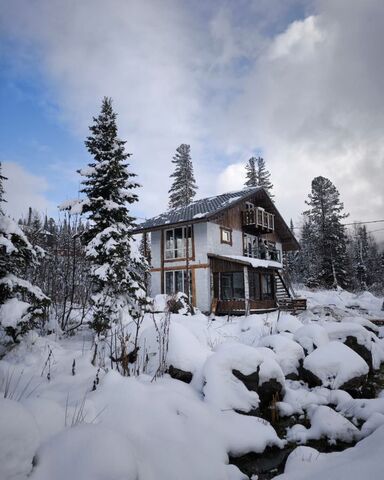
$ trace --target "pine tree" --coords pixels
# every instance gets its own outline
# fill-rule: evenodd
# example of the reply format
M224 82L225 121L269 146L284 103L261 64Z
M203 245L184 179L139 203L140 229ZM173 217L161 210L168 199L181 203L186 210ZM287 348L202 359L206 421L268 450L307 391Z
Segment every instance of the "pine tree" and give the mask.
M298 254L297 267L297 271L298 281L303 283L310 288L318 288L319 286L320 261L317 250L318 247L314 224L311 220L304 216L304 221L302 227L300 241L301 248Z
M311 207L308 211L304 212L308 217L313 232L314 240L313 240L319 264L319 272L317 272L315 280L318 281L321 287L327 288L340 286L344 288L348 285L347 270L346 272L348 262L346 248L346 239L345 228L340 222L349 215L343 213L344 206L340 199L340 195L336 188L329 179L320 176L313 179L312 184L312 189L309 195L309 200L305 202Z
M265 162L264 158L260 157L251 157L248 161L246 168L246 178L245 187L252 187L259 186L264 188L272 199L274 196L272 192L273 185L270 179L271 175L269 171L266 169Z
M142 273L144 281L145 291L148 296L150 292L150 277L149 268L151 265L152 260L151 251L151 245L148 237L148 233L143 233L142 236L139 248L140 256L147 261L143 265L144 268Z
M292 283L297 283L299 279L298 270L298 260L299 256L297 251L287 251L283 253L283 263L285 272L287 273ZM294 236L294 225L292 219L290 221L290 230Z
M256 171L256 163L257 159L255 157L251 157L248 161L245 167L246 171L246 181L244 185L247 187L254 187L258 186L258 179Z
M6 202L4 195L5 193L3 183L4 180L7 180L7 178L2 175L2 165L0 161L0 215L4 214L3 213L2 207L2 203Z
M97 334L105 334L108 329L121 318L124 309L134 318L141 314L141 305L142 279L140 274L142 270L142 261L139 255L133 256L131 251L132 229L135 219L131 216L128 206L139 199L134 189L140 186L133 179L136 175L128 171L127 161L130 156L125 150L125 142L117 136L116 114L113 110L111 99L105 97L102 103L101 112L90 128L91 134L84 143L93 158L86 169L79 172L84 178L82 192L87 196L82 205L82 212L88 214L89 228L83 233L82 238L85 244L86 255L92 266L93 293L91 300L93 311L93 319L91 325Z
M192 201L196 194L197 187L193 171L193 166L190 153L190 145L182 144L176 149L176 153L172 161L176 166L174 172L170 177L175 179L168 193L170 194L169 201L169 208L176 208L189 205Z
M37 262L37 253L17 223L0 211L0 327L15 343L19 342L19 337L37 326L45 318L46 310L50 302L40 289L24 278L25 271ZM2 181L6 178L0 175L0 193L4 193Z

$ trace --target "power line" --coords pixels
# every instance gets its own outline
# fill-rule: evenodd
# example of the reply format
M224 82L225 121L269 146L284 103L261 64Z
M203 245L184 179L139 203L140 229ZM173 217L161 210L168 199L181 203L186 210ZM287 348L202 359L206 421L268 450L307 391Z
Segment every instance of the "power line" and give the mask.
M371 221L365 221L363 222L357 221L350 223L343 224L344 226L348 226L358 224L364 224L379 223L384 222L384 220L373 220Z

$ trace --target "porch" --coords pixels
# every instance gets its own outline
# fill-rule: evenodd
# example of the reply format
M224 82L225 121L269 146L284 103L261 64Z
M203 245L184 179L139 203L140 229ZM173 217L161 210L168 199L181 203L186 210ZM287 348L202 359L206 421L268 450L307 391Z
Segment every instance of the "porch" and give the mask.
M306 299L294 298L294 294L281 275L281 264L274 261L261 260L239 256L222 256L210 254L211 286L211 312L218 315L241 315L253 313L261 313L280 309L294 312L306 309Z

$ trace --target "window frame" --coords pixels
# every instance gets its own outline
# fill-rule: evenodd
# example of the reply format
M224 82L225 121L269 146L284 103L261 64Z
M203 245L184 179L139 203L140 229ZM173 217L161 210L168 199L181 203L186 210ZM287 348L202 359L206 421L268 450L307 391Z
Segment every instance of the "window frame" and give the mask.
M221 225L220 230L220 240L221 244L226 244L232 246L233 244L232 233L232 229L227 227L222 227ZM229 238L229 240L228 240L224 238L224 234L228 234Z
M189 245L188 254L188 259L193 261L194 257L194 246L193 225L182 225L184 226L170 228L163 231L164 245L163 251L164 257L164 262L181 261L186 259L186 247L187 243L186 240L188 234L188 241ZM181 237L176 237L175 232L178 230L182 230L182 234L181 238L182 242L182 247L178 249L177 240ZM173 232L171 237L168 241L168 232ZM170 242L172 246L168 249L168 242ZM181 249L181 254L179 257L178 252Z
M188 295L188 292L186 292L186 277L187 269L175 269L173 270L166 270L164 273L164 278L165 294L169 295L173 295L181 291L177 288L177 281L176 277L181 273L182 283L183 288L181 292ZM189 278L189 295L192 299L192 271L188 269L189 275L188 273ZM171 279L172 286L169 292L168 287L168 278L172 275L172 281Z

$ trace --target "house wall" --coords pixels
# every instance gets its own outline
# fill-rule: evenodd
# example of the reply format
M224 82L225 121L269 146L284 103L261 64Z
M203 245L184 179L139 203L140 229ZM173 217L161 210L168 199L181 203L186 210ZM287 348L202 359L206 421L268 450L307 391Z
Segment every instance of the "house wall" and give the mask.
M196 297L196 306L203 311L210 311L210 277L208 264L207 227L207 222L193 224L194 252L194 259L189 260L189 267L194 273L194 293ZM164 231L155 231L151 232L152 264L152 270L160 269L162 267L161 262L162 257L161 252L161 236L166 229L165 227ZM151 271L151 295L154 296L161 293L161 277L162 273L159 271ZM164 270L171 270L185 269L186 263L185 259L181 260L164 261Z
M151 246L152 266L154 268L160 268L161 266L161 231L155 231L151 232Z
M195 258L189 261L189 266L194 273L194 290L196 305L201 311L209 311L211 304L210 269L206 267L209 264L208 253L219 255L243 255L243 233L241 227L241 222L237 225L235 221L237 217L231 215L231 222L228 221L228 216L222 218L223 222L218 221L197 223L193 225L194 249ZM152 264L152 269L161 269L161 236L164 232L159 230L151 232ZM162 284L160 271L152 271L151 276L151 294L154 296L161 293L161 286ZM232 245L221 243L221 234L220 227L225 226L229 227L228 223L232 224ZM164 262L164 268L173 270L184 269L186 265L186 260L174 260L176 261ZM263 237L276 242L276 246L282 254L282 246L275 232L269 234L263 235Z
M232 232L232 245L221 243L221 233L220 229L221 225L216 223L211 222L207 222L207 252L210 253L220 255L243 255L243 235L241 230L233 229Z

